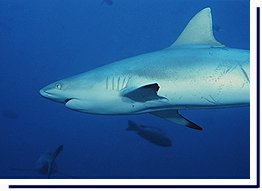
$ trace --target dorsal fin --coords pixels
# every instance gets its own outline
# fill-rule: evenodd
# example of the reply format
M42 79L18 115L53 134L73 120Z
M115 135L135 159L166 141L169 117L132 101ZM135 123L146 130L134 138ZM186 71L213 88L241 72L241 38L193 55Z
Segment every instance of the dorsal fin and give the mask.
M205 8L198 13L192 18L178 38L170 47L171 48L179 47L180 46L184 46L205 45L215 47L223 47L224 45L217 41L214 36L213 33L212 26L212 22L211 9L209 8Z

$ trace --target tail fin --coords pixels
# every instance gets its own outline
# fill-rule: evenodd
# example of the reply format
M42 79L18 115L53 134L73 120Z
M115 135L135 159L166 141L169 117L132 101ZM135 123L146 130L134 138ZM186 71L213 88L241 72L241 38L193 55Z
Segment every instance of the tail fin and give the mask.
M51 156L55 159L62 150L63 152L63 145L60 145L60 147L59 145L53 153L53 156Z
M134 122L130 120L128 120L128 128L125 130L132 131L138 131L139 129L138 125Z
M52 160L50 162L48 169L48 177L49 179L52 173L53 166L55 162L55 160L60 152L63 151L63 145L60 145L60 147L59 145L53 153L52 156Z

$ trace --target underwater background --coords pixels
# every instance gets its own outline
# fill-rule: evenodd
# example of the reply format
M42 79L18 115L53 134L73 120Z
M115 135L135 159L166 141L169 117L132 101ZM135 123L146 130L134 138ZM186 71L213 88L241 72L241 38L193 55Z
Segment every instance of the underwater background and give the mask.
M47 84L121 59L166 48L174 42L189 21L197 12L206 7L211 7L213 19L214 34L217 40L229 47L249 49L249 0L243 0L132 0L36 0L0 0L0 153L0 178L48 178L34 170L35 162L43 153L53 151L58 145L63 145L63 150L57 158L58 171L52 174L51 178L249 178L249 134L249 107L223 109L189 110L180 112L188 118L205 129L198 131L175 124L153 116L149 114L126 116L111 116L93 115L75 112L68 109L62 104L55 103L40 96L39 90ZM127 131L128 120L144 125L159 129L167 135L172 142L172 146L164 147L152 143L131 131Z

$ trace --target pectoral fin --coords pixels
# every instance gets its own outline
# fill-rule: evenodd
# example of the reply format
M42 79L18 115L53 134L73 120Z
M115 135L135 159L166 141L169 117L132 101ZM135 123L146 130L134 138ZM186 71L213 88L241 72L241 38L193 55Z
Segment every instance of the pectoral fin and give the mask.
M202 130L203 129L194 123L190 121L181 115L179 114L178 110L165 110L161 111L151 112L151 114L159 117L170 121L187 127L198 130Z
M160 87L159 86L157 83L152 83L154 84L150 84L136 88L132 88L126 89L122 92L122 96L124 97L128 97L128 98L133 100L137 102L144 102L157 99L167 99L163 97L158 95L157 93Z

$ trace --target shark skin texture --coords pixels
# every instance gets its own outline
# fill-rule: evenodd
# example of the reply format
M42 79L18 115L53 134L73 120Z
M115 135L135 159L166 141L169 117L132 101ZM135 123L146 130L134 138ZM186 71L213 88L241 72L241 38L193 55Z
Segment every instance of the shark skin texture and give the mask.
M134 114L148 113L190 128L201 130L202 128L179 114L179 110L183 109L222 108L249 106L250 100L250 58L249 50L236 49L227 47L215 39L212 28L212 17L210 8L205 8L195 15L189 22L183 31L177 39L170 47L154 52L144 54L118 61L72 77L57 81L47 86L40 90L40 94L44 97L64 104L68 108L76 111L94 114L125 115Z

